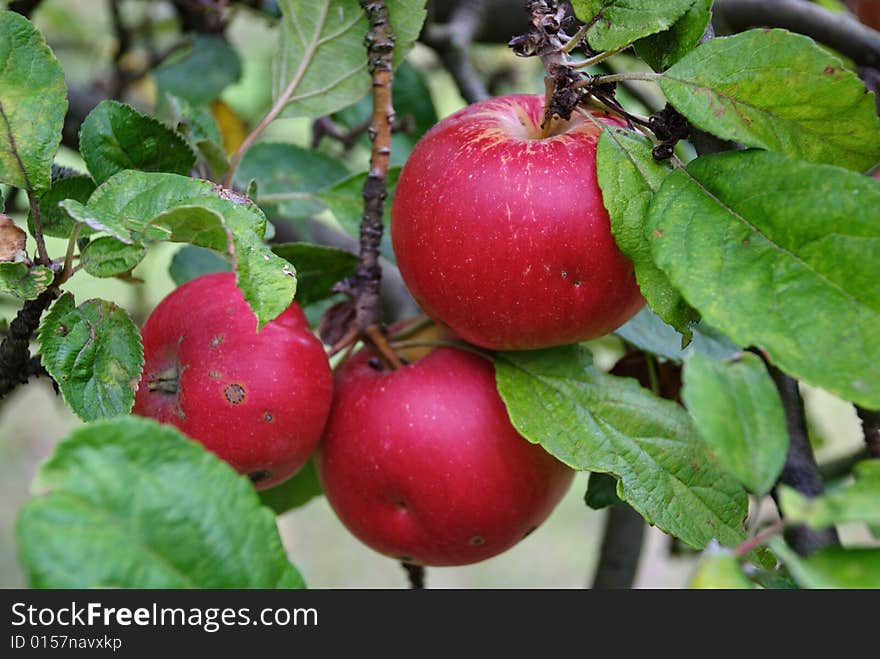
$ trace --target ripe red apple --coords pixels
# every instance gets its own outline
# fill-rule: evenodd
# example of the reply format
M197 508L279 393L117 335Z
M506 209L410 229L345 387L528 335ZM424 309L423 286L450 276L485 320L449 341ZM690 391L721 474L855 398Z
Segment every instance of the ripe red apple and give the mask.
M532 95L511 95L476 103L442 120L421 139L406 162L397 185L392 208L391 232L393 246L403 279L425 312L471 343L490 349L531 349L588 340L611 332L631 317L644 305L630 262L616 247L596 177L596 144L601 130L579 109L569 122L555 122L552 136L540 138L544 98ZM619 119L595 111L592 116L602 124L622 125Z
M529 443L514 430L496 388L493 367L489 360L458 349L440 348L414 363L393 371L382 369L368 351L359 353L336 372L334 404L318 454L318 472L328 501L347 528L363 542L380 553L411 563L441 566L470 564L494 556L513 546L544 521L568 489L574 473L539 446Z
M854 10L859 19L867 26L880 30L880 0L856 0Z
M332 376L324 348L310 331L304 314L296 302L258 332L256 318L236 286L233 273L216 273L195 278L176 289L155 308L142 330L145 362L133 412L175 426L250 478L261 489L280 483L300 469L315 449L327 418L332 399Z

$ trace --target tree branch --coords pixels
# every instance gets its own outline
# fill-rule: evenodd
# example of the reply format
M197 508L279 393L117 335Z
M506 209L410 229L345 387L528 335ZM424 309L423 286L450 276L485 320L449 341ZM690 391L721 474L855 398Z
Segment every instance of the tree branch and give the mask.
M737 32L754 27L774 27L783 28L806 35L838 51L860 65L874 67L880 66L880 33L863 24L848 14L831 12L817 4L796 0L716 0L713 7L715 25L726 32Z
M806 497L813 498L821 494L824 490L823 480L815 459L808 437L803 400L799 392L798 382L768 362L767 368L778 390L784 408L790 440L789 448L784 467L778 482L793 488ZM801 555L806 555L826 546L840 544L835 528L816 531L802 525L795 525L785 529L785 538L789 545Z
M430 24L425 27L421 40L436 51L445 67L452 76L463 98L469 104L489 98L489 93L484 84L472 67L469 50L476 34L481 25L486 14L487 0L463 0L454 7L447 23L443 24Z
M368 65L372 80L373 111L369 133L372 145L369 173L363 187L364 209L360 225L360 243L359 262L354 274L336 285L333 290L346 294L350 300L330 308L322 320L322 338L334 337L332 352L339 352L359 339L373 345L388 367L397 368L403 365L389 345L381 328L380 287L382 271L379 259L380 247L383 230L384 203L387 196L386 179L390 161L392 126L394 122L394 111L392 103L393 55L395 41L384 0L359 0L368 17L370 28L366 38Z
M873 458L880 458L880 411L874 411L868 410L856 405L856 410L861 422L865 441L869 455Z
M26 383L30 377L42 373L39 363L32 360L29 349L31 337L38 327L42 314L51 304L58 294L57 288L50 288L35 299L26 301L9 326L5 337L0 345L0 400L20 384Z
M122 61L125 55L131 47L132 39L132 34L122 19L119 5L121 0L109 0L109 5L113 28L116 39L116 46L113 58L113 71L110 94L112 99L120 99L127 82L127 76L122 66Z
M41 3L41 0L14 0L7 5L9 10L16 12L30 19L31 14L36 10Z
M609 507L605 523L604 532L599 559L592 586L593 589L630 589L634 583L639 561L645 528L645 523L641 515L626 503L620 502Z
M871 457L866 447L864 447L850 454L819 465L819 470L824 483L850 474L856 463Z

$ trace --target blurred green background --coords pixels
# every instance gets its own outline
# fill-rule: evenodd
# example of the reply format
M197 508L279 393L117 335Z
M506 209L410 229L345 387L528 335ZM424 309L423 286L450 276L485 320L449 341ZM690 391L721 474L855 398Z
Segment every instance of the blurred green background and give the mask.
M582 587L590 582L599 547L605 511L592 511L583 504L587 475L579 475L565 500L542 528L507 553L471 567L429 569L428 587ZM26 585L15 556L14 525L16 511L28 499L30 482L40 462L50 455L56 443L79 423L46 381L35 380L0 403L0 586ZM322 497L279 517L279 527L288 553L312 587L405 587L406 577L398 564L365 548L343 528ZM57 54L70 85L92 85L111 65L114 41L105 2L97 0L45 0L33 19ZM252 12L238 12L227 33L243 61L243 77L224 92L222 99L250 126L263 115L270 101L270 73L276 38L268 21ZM90 277L82 271L70 283L78 301L100 296L124 306L139 324L174 285L166 270L177 246L156 247L134 274L146 283L140 285ZM862 443L858 421L851 406L819 390L805 389L808 415L820 462L849 453ZM515 58L506 47L481 45L474 49L474 64L480 74L497 80L494 93L542 91L538 62ZM671 587L684 585L694 565L694 553L671 553L671 539L651 528L647 538L637 579L639 587ZM408 59L424 76L439 118L465 105L454 84L431 50L418 45ZM148 13L159 45L170 43L178 29L173 12L164 2L123 2L126 20L136 23ZM311 121L285 118L274 123L261 139L308 145ZM156 91L149 76L131 90L131 103L150 111ZM619 350L615 339L603 341L596 349L599 363L609 368ZM366 165L367 151L356 149L345 160L354 172ZM0 319L11 320L18 308L12 299L0 296ZM65 148L59 156L59 163L82 169L78 156ZM48 239L50 254L63 253L64 241ZM24 225L22 212L13 217Z

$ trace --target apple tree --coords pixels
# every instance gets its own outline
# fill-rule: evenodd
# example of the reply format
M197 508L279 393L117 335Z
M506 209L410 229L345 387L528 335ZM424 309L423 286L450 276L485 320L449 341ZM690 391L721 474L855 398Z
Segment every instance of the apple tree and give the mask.
M36 25L51 25L56 3L14 0L0 14L0 296L16 305L0 342L0 400L33 378L46 378L82 422L41 467L15 525L20 562L33 587L301 588L306 580L285 553L274 517L324 494L346 527L368 546L403 564L415 588L424 585L425 566L471 564L504 551L540 526L579 472L589 472L586 506L607 511L594 587L632 587L647 523L701 555L690 586L706 588L880 587L880 119L880 37L860 3L732 0L455 0L333 0L109 2L106 68L85 81L59 64L65 44L48 43ZM69 282L85 275L150 288L138 269L149 252L178 243L169 271L178 288L144 322L111 299L76 299ZM864 448L832 465L817 463L808 433L801 385L822 389L854 406L863 428ZM250 75L230 34L245 14L277 41L269 72L230 105L230 93ZM425 60L442 66L469 107L440 119L423 69ZM509 44L492 75L477 55L476 41ZM299 144L281 138L280 124L301 130ZM511 70L532 72L513 85Z

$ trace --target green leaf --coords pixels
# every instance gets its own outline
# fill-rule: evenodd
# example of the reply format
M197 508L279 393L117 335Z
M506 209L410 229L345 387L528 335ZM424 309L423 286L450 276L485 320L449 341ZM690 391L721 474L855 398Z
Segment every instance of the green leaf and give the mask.
M599 510L615 504L620 503L620 499L617 495L617 489L618 479L611 475L601 472L590 472L587 490L584 497L586 505L592 509Z
M807 498L790 487L780 486L779 491L780 507L786 519L794 523L804 523L817 530L838 524L855 522L856 523L880 524L880 460L867 460L857 464L854 468L855 481L813 498Z
M258 492L261 503L274 511L278 516L292 509L303 506L314 498L322 495L323 491L319 482L314 462L311 458L301 470L292 477L277 486Z
M208 35L197 35L194 39L192 47L181 57L172 60L158 68L155 72L156 81L160 90L184 99L194 105L203 105L215 100L225 88L239 79L242 71L240 59L232 46L222 36Z
M39 206L43 231L44 235L62 238L69 238L76 223L60 206L60 202L66 199L72 199L85 204L96 188L94 181L87 175L82 174L59 179L53 182L50 189L42 195L39 201ZM35 231L32 214L28 214L28 226L32 235ZM83 225L80 236L87 235L91 230Z
M769 492L783 468L787 453L789 440L785 415L778 392L762 360L752 353L743 353L732 359L718 362L697 352L688 357L684 371L683 399L703 440L728 470L752 493L762 496Z
M288 243L273 247L273 252L296 267L298 282L296 300L302 307L331 296L331 286L352 274L358 262L358 255L339 249L307 243Z
M749 31L733 36L713 39L700 46L669 69L660 79L660 85L670 102L696 126L722 138L819 163L830 163L860 171L867 171L880 160L880 127L873 96L867 93L863 82L853 73L845 69L839 59L806 36L775 29Z
M160 95L157 101L156 117L174 127L193 145L201 140L208 140L218 144L222 143L222 135L218 124L208 105L195 105L187 100L168 92Z
M29 501L19 513L16 528L21 561L33 588L301 588L305 585L297 569L288 562L271 512L262 507L252 485L221 460L174 429L137 416L94 422L78 429L63 441L37 475L35 487L50 492Z
M692 589L751 589L755 586L747 579L737 558L728 552L716 552L709 553L702 558L695 571L688 586Z
M787 575L775 570L769 569L757 569L750 575L753 580L764 589L781 590L792 590L797 589L797 585Z
M97 299L89 300L76 308L72 293L65 293L53 306L42 322L38 337L42 364L57 383L66 402L79 417L86 421L125 414L131 410L143 362L143 351L138 330L125 311L109 301Z
M311 216L323 210L323 205L315 200L314 193L351 175L341 161L321 153L290 144L274 143L260 143L251 148L242 160L235 177L236 186L243 188L250 180L256 180L259 191L257 201L261 207L276 206L280 215L290 218L303 218Z
M360 223L363 212L363 188L369 172L363 172L351 175L319 191L315 196L328 208L345 231L352 235L358 236ZM385 211L383 220L386 225L390 223L390 216L391 202L401 170L401 167L390 167L386 179L388 194L385 204Z
M0 10L0 182L38 193L50 188L51 166L61 140L61 131L67 108L66 88L63 71L42 36L30 22L18 13Z
M821 589L873 589L880 588L880 549L831 547L820 550L806 558L799 556L784 543L781 538L774 538L771 542L771 548L786 565L793 578L801 587Z
M184 99L168 93L159 96L156 113L158 117L175 126L178 133L184 137L192 150L207 164L216 179L227 171L229 166L228 157L223 146L223 140L220 129L208 106L195 106Z
M61 204L72 217L96 230L105 232L124 243L133 244L148 239L166 238L175 241L185 240L232 255L237 276L237 283L256 316L259 327L272 320L289 306L296 289L295 271L287 262L274 254L262 240L265 233L266 221L262 211L248 199L237 193L208 182L172 174L129 171L115 175L97 189L86 205L69 200Z
M6 293L25 300L32 300L36 298L51 285L54 279L54 273L47 267L41 265L29 267L26 263L8 262L0 262L0 293Z
M187 174L195 164L195 155L184 139L174 131L155 119L139 112L130 106L116 101L105 100L93 109L84 121L79 134L80 151L92 176L99 185L118 172L128 169L156 172Z
M368 29L366 16L357 0L278 0L282 10L281 37L273 73L273 98L277 100L289 87L293 90L286 105L285 115L316 117L332 113L357 101L368 92L370 85L364 39ZM388 0L386 4L395 40L394 63L399 64L417 39L426 15L424 0Z
M615 330L615 334L642 350L649 352L662 358L681 363L691 352L699 352L715 359L727 359L742 350L730 341L726 336L701 322L691 328L693 340L684 348L680 347L685 343L684 337L669 325L663 322L651 309L646 307L623 326Z
M700 549L714 538L726 545L736 545L744 538L743 521L747 512L747 497L740 484L718 467L697 436L686 412L677 404L658 398L632 380L605 375L592 366L590 352L576 345L538 351L498 353L495 367L498 389L515 427L530 441L541 444L548 452L575 469L608 472L620 478L616 492L651 523Z
M746 150L701 157L667 177L648 209L654 259L709 324L721 330L739 345L762 347L776 365L792 375L869 408L880 408L880 259L880 182L833 166L813 165L768 152Z
M695 310L687 304L681 295L670 283L666 275L655 265L645 227L647 210L651 200L663 181L671 170L668 164L657 163L652 156L652 145L642 136L621 128L603 130L597 146L597 177L610 218L612 233L621 252L632 260L638 284L645 299L658 316L677 330L689 341L691 336L690 325L698 321L699 317Z
M140 244L128 245L110 236L102 236L90 242L82 252L80 262L86 272L93 276L102 278L111 277L128 272L140 263L146 253L145 248Z
M634 45L635 52L656 71L661 71L668 68L695 48L703 35L711 19L711 8L714 0L696 0L688 10L668 29L658 33L638 40Z
M590 26L586 34L589 45L596 50L611 50L627 45L640 38L665 30L674 24L693 4L695 0L664 0L660 2L653 0L572 0L572 6L578 19Z
M230 271L232 267L228 261L214 251L205 248L192 245L185 245L173 255L169 268L169 274L177 287L199 276L216 272Z

